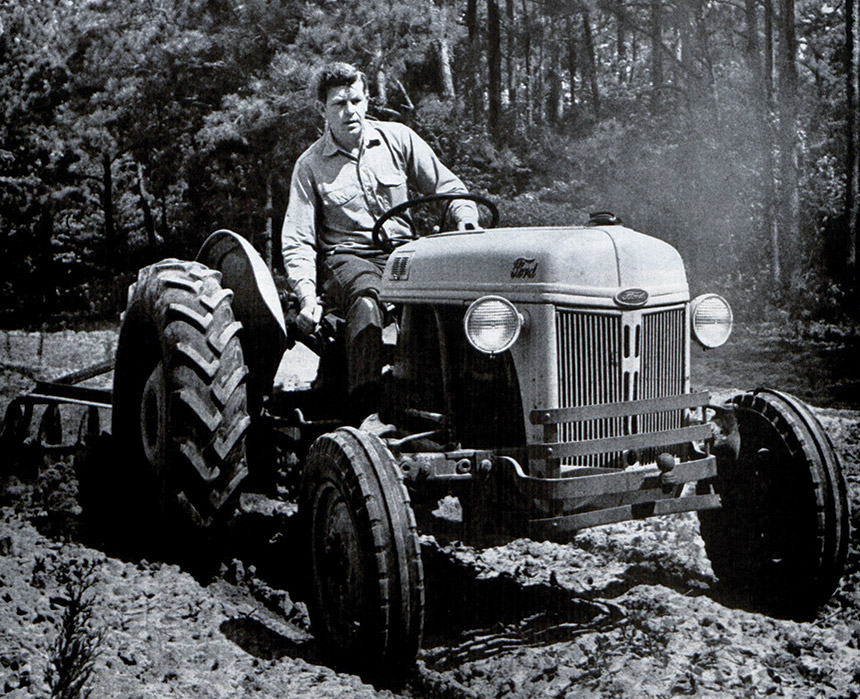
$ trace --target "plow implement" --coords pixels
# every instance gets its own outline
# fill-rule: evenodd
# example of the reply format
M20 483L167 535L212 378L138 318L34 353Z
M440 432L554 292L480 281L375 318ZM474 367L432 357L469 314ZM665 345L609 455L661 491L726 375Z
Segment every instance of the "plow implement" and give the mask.
M44 456L59 458L72 454L86 446L87 442L100 434L102 421L101 411L112 408L112 389L80 385L91 379L112 372L115 360L110 359L50 380L37 380L33 389L14 398L7 407L0 431L0 450L6 463L31 462L30 457L37 458ZM37 418L38 426L34 433L32 428ZM67 415L64 426L63 412L73 414ZM70 427L77 420L76 430Z

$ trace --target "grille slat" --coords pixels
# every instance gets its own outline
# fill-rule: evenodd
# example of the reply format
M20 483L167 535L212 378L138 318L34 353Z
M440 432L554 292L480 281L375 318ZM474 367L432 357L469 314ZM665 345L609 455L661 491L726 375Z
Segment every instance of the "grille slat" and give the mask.
M609 314L558 309L556 325L560 407L577 407L617 402L625 399L652 398L681 394L684 390L685 311L683 307L652 311ZM649 414L631 418L612 418L561 425L560 437L564 442L620 436L627 432L653 432L671 429L682 426L683 410ZM624 466L621 452L579 457L566 461L566 465L587 466ZM640 460L653 460L657 454L642 453Z
M684 332L685 316L683 307L658 313L648 314L643 317L643 328L649 338L643 357L642 365L643 387L643 398L657 397L680 394L684 389ZM681 426L683 421L683 410L646 414L642 418L645 431L656 431L672 429ZM656 451L652 450L642 457L652 461L656 456Z

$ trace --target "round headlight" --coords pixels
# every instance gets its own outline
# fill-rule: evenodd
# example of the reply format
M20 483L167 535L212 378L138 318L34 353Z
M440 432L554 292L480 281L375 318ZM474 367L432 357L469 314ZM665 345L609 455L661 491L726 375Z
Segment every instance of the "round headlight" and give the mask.
M479 351L488 354L497 354L510 348L518 339L522 326L523 321L522 317L510 301L499 296L487 296L476 300L469 307L465 314L464 323L466 336L470 344Z
M692 331L695 339L705 348L715 348L724 344L731 333L733 322L733 317L731 309L727 301L722 297L716 294L704 294L695 298L691 304L691 315Z

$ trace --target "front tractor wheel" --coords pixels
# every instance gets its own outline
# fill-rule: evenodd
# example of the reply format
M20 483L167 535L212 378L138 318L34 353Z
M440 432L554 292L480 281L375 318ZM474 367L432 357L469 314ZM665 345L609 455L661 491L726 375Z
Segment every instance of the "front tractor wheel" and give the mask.
M847 552L849 519L846 488L838 456L818 420L803 402L785 393L765 389L732 397L729 403L734 407L740 439L739 458L720 458L717 476L711 484L722 499L722 509L700 512L701 533L715 573L724 589L757 609L798 618L807 618L830 597L842 574Z
M306 531L309 583L308 604L313 632L332 658L360 671L395 673L407 670L415 661L422 633L424 596L423 573L415 520L409 498L390 453L376 436L346 427L320 437L309 450L302 482L299 509Z
M112 426L113 440L125 458L115 467L127 469L144 486L151 485L152 495L165 518L192 526L191 530L205 530L225 518L237 489L246 473L244 437L250 422L247 409L246 382L247 371L238 334L241 326L234 318L231 305L232 292L221 287L219 273L195 262L166 260L141 270L136 283L129 289L129 301L120 332L115 372ZM129 494L129 502L141 496L140 492Z

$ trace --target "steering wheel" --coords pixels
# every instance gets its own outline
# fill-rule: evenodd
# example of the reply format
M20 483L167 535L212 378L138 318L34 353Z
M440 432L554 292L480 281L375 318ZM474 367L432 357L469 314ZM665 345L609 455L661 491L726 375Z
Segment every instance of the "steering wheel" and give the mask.
M385 252L390 254L396 247L408 241L395 243L390 239L383 227L384 223L393 217L411 208L428 202L441 201L447 202L442 214L439 224L438 229L442 229L450 206L450 202L454 200L471 200L486 207L489 211L491 216L489 228L495 227L499 220L499 214L497 206L489 199L481 195L470 193L443 193L431 195L409 200L395 206L386 211L376 222L371 233L373 243Z

